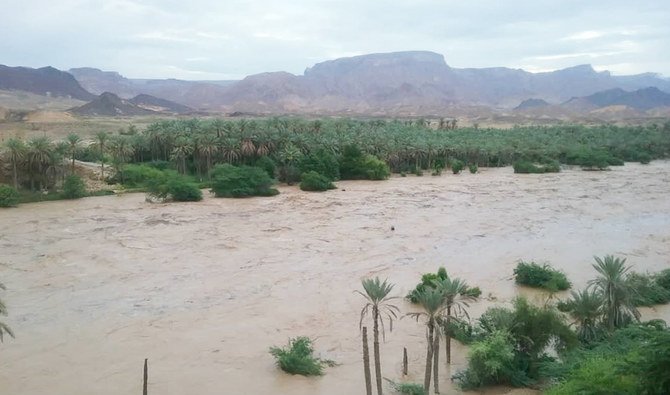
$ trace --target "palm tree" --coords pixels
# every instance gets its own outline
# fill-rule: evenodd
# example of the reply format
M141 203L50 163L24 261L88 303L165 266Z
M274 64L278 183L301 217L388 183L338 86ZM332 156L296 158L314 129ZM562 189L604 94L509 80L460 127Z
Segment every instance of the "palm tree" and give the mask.
M362 285L365 293L356 291L365 298L367 302L361 311L360 318L359 327L362 327L363 319L369 314L371 309L373 324L373 347L377 390L378 395L382 395L382 379L379 340L379 328L381 323L381 330L383 338L385 339L385 330L383 318L388 318L389 322L389 330L392 330L393 319L397 318L399 311L398 306L387 303L396 297L388 297L394 286L386 280L382 281L377 277L373 279L366 279L362 280Z
M435 329L439 319L445 307L444 301L445 301L443 292L438 289L430 287L426 287L417 294L418 303L425 311L407 314L416 319L417 323L421 317L425 317L427 330L426 329L427 345L426 363L424 381L424 390L427 394L430 386L431 374L431 367L434 349L436 342L435 338L440 336L435 333ZM435 376L435 393L439 392L438 383L438 378Z
M116 135L110 142L110 149L112 156L113 165L117 174L121 171L122 165L132 156L134 151L132 146L129 141L128 137L120 135ZM123 173L121 173L122 181L123 183Z
M634 305L632 299L633 290L626 283L627 272L631 269L625 266L626 259L616 258L611 255L607 255L602 259L594 256L596 262L593 266L599 274L597 278L588 282L589 286L599 293L603 300L603 313L605 322L609 330L620 327L630 320L631 316L639 322L640 317L640 313Z
M95 137L99 148L101 165L101 179L105 180L104 179L104 155L107 141L109 136L106 132L102 131L101 131L97 133L96 133Z
M467 284L463 280L456 278L452 278L447 277L434 281L435 287L443 293L445 309L445 313L443 319L445 338L446 360L447 365L451 363L451 332L450 324L452 318L458 318L461 314L469 318L465 308L469 306L468 302L473 301L475 298L467 294L468 288ZM452 316L452 311L456 311L456 317Z
M81 138L75 133L71 133L65 138L68 144L71 160L71 174L74 174L75 164L75 158L77 149L81 142Z
M14 339L14 335L10 327L5 324L6 323L0 322L0 342L4 342L4 335L5 333L9 335ZM0 301L0 315L3 316L7 316L7 311L6 307L2 301L1 299ZM5 289L4 285L0 282L0 289L4 290Z
M597 339L597 325L602 313L603 300L601 295L594 290L586 290L577 292L571 291L571 299L566 303L569 307L569 314L573 319L578 328L577 333L579 339L584 342L589 342Z
M5 146L8 159L12 167L13 183L15 189L18 189L18 166L24 156L26 152L26 147L22 140L15 138L11 138L6 141Z
M31 185L31 190L35 191L35 181L38 180L40 189L44 186L45 178L44 173L46 168L52 160L53 152L53 146L50 140L46 137L35 137L28 141L27 146L28 150L26 155L27 163L29 169Z
M194 150L190 140L186 138L179 138L175 143L174 147L171 153L171 159L175 160L178 170L180 174L185 174L187 169L186 166L186 160L188 156L192 154Z

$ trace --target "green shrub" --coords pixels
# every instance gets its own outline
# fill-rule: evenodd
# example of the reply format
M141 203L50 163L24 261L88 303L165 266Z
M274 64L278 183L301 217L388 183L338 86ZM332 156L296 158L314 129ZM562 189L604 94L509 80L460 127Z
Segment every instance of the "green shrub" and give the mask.
M470 163L468 166L469 170L471 174L474 174L478 172L478 167L477 163Z
M339 170L341 178L345 180L350 179L361 179L365 178L365 174L361 170L364 159L364 156L361 150L355 145L346 145L339 159Z
M407 395L428 395L424 389L422 384L412 383L397 383L387 379L390 385L393 390L400 394Z
M304 191L324 191L336 188L334 184L330 181L330 179L314 171L310 171L302 175L302 180L300 184L300 189Z
M345 147L339 163L340 167L340 175L342 179L359 179L382 180L387 179L390 175L390 170L387 164L373 155L366 155L362 153L359 148L353 145L349 145Z
M8 185L4 184L0 184L0 207L12 207L17 206L20 200L20 195L18 191L12 187Z
M419 167L415 167L412 173L417 176L423 176L423 170Z
M182 202L191 201L200 201L203 199L202 192L196 184L189 182L183 177L176 178L168 179L166 186L169 200Z
M637 160L642 164L648 164L651 162L652 158L650 154L646 152L639 152L637 156Z
M273 180L269 177L265 171L259 168L246 166L237 167L229 164L222 164L214 167L211 172L212 184L212 189L216 197L233 197L237 198L241 197L258 196L273 196L279 193L276 189L272 188Z
M117 182L122 182L124 186L132 188L140 187L150 180L161 179L163 176L163 172L159 168L149 165L136 165L130 164L122 167L120 174L117 174L115 178Z
M318 149L315 153L311 153L302 157L298 164L299 170L303 173L313 171L327 177L330 181L334 181L340 179L340 166L335 156L330 151L323 149Z
M275 163L272 159L267 156L262 156L255 162L254 166L258 167L262 169L267 173L270 178L275 178L276 174L276 167Z
M390 170L387 164L383 161L372 155L366 155L363 164L363 168L365 172L366 178L370 180L385 180L389 178L390 174Z
M78 199L86 196L87 194L85 183L83 181L80 176L74 175L70 175L65 178L65 180L63 184L62 197L66 199Z
M515 280L517 284L546 289L550 291L560 291L569 289L571 285L564 273L552 268L552 267L547 264L540 265L533 262L526 262L520 261L514 270Z
M188 180L188 178L172 170L165 170L154 176L153 178L146 180L144 184L150 196L163 201L176 201L180 202L191 201L199 201L203 198L202 193L198 185Z
M464 390L470 390L484 386L495 384L502 384L511 383L514 369L514 363L515 355L512 338L509 332L502 330L497 330L490 334L486 339L473 343L468 353L468 364L466 370L457 373L454 377L460 388Z
M604 150L588 149L583 148L577 150L571 151L566 154L566 160L568 164L574 165L578 165L587 170L605 170L611 165L621 165L624 163L619 159L614 157L608 152Z
M458 174L465 168L465 164L463 161L456 159L451 162L451 167L453 174Z
M650 306L658 304L664 304L670 302L670 289L665 288L660 284L664 281L662 279L659 284L657 275L643 274L632 272L627 275L625 282L633 291L632 296L632 300L635 306Z
M576 335L564 321L563 315L550 305L540 307L532 305L524 297L517 297L513 303L513 308L495 307L490 308L478 319L478 327L473 329L476 337L485 341L501 332L507 334L505 342L513 351L514 356L512 365L507 364L503 374L495 376L477 373L483 369L475 369L471 372L462 372L460 376L465 388L471 388L475 385L502 384L511 384L515 386L528 386L540 378L540 366L552 359L545 353L550 352L561 354L574 348L577 343ZM491 363L497 362L493 358ZM475 368L480 364L473 364Z
M670 290L670 269L665 269L655 275L655 280L657 284L667 290Z
M297 374L307 376L318 376L323 374L323 368L326 366L331 366L335 364L332 361L324 360L318 358L313 355L313 349L312 340L307 337L298 337L289 340L288 344L285 348L275 347L270 347L270 354L275 357L277 365L284 371L291 374Z

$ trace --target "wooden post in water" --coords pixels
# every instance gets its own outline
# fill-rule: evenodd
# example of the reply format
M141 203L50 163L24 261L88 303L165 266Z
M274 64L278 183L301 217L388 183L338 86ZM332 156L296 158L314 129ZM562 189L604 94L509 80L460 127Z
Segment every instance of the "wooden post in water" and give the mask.
M148 395L148 360L146 357L144 362L143 377L143 395Z
M364 371L366 387L366 395L372 395L372 388L370 366L369 349L368 345L367 326L362 328L363 353Z
M403 375L405 375L405 377L408 373L408 360L407 349L408 348L404 347L403 354Z

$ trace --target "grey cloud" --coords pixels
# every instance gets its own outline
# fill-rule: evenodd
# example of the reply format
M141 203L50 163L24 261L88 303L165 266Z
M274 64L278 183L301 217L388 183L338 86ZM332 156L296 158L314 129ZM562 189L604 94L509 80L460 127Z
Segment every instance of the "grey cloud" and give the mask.
M7 5L0 17L0 64L35 66L51 65L64 69L72 67L89 66L118 71L127 76L194 79L237 78L258 72L283 70L299 74L315 62L347 55L406 50L430 50L443 54L452 67L482 67L503 66L536 70L550 70L589 62L599 69L610 67L617 73L659 72L670 76L670 9L658 0L625 1L483 1L425 0L403 1L375 0L299 0L288 2L230 0L226 1L122 0L95 1L91 0L24 0L20 5Z

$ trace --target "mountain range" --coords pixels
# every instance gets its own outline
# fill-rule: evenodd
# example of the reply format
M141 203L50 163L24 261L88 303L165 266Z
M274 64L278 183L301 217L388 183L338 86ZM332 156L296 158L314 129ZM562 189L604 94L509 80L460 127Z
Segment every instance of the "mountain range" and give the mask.
M518 69L502 68L451 68L442 55L424 51L412 51L357 56L326 61L307 68L302 75L279 72L255 74L238 81L193 81L126 78L117 73L90 68L78 68L63 72L49 67L40 69L0 67L0 89L18 90L90 100L107 91L127 100L143 93L192 108L213 112L243 112L261 114L305 113L310 114L344 114L389 116L457 114L479 108L489 108L502 111L524 110L523 100L533 99L537 101L526 103L535 111L546 106L540 100L550 107L560 105L573 110L583 107L591 109L604 107L607 103L629 107L638 111L667 106L667 94L670 90L670 80L651 73L617 77L606 71L597 72L587 64L551 72L533 73Z

